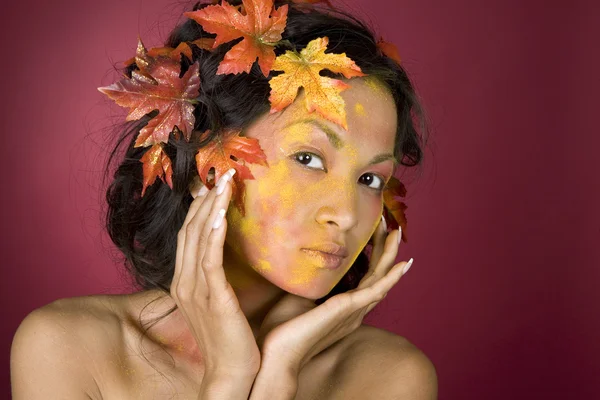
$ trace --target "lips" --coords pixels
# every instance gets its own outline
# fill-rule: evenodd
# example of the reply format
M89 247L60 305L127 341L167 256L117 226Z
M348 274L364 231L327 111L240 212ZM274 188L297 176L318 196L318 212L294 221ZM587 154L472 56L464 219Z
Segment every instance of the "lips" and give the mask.
M302 249L302 251L316 260L326 269L335 269L339 268L342 264L345 258L337 255L312 249Z
M313 246L309 248L304 248L308 250L318 251L339 257L344 258L348 256L347 248L336 243L330 242L331 243L326 243L319 245Z

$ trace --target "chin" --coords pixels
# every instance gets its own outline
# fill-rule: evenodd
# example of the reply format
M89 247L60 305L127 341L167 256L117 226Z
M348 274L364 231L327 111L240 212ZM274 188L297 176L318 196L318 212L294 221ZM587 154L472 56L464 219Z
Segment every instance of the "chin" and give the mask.
M288 276L283 276L279 274L275 276L271 276L271 274L263 274L263 277L286 292L293 294L297 296L312 300L316 300L326 296L335 286L340 280L333 280L332 271L321 270L317 270L318 276L311 278L303 277L303 279L293 279Z

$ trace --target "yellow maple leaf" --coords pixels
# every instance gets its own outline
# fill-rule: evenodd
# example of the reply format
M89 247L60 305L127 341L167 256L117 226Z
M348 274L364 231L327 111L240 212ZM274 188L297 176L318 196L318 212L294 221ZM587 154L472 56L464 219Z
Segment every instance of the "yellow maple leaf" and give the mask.
M281 111L296 99L299 87L303 87L305 91L305 104L309 112L316 111L325 118L341 126L347 130L345 103L340 93L351 86L340 80L319 75L320 71L324 69L343 74L347 78L362 76L366 76L352 59L348 58L345 54L325 53L328 43L328 37L322 37L313 40L299 53L289 50L275 59L272 70L284 71L284 73L271 78L269 82L271 89L269 100L271 104L271 113Z

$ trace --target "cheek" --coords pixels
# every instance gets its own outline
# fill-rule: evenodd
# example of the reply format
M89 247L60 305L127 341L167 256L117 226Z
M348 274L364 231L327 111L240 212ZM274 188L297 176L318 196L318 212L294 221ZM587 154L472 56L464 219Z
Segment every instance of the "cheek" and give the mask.
M245 197L245 215L244 217L236 207L231 206L227 217L229 225L228 234L228 243L241 255L248 259L256 269L262 272L268 272L273 268L272 261L284 250L288 248L289 238L295 234L297 229L297 224L294 219L294 213L298 206L298 199L293 188L290 183L292 181L284 161L272 163L269 169L265 168L251 170L256 179L245 181L246 188Z

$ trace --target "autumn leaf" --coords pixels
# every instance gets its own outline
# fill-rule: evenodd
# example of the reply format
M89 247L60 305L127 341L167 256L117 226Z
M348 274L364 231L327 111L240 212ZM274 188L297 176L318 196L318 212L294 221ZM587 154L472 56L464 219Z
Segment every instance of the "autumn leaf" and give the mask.
M131 78L123 79L109 86L97 88L119 105L125 107L129 107L130 111L126 118L127 121L137 120L154 110L159 110L158 114L141 130L134 147L147 146L162 142L167 143L170 134L176 125L188 142L195 123L195 118L193 113L200 87L199 66L197 61L191 65L181 79L179 77L181 66L179 61L175 61L172 56L159 56L155 58L148 56L147 51L139 39L136 57L136 64L140 70L133 70Z
M243 7L236 7L223 0L221 5L209 5L199 10L183 13L188 17L200 24L204 30L217 35L212 48L215 48L222 44L240 38L244 39L236 44L226 53L217 70L217 75L224 74L237 74L243 72L249 73L253 64L257 58L261 70L265 77L268 76L275 58L274 47L281 39L287 20L288 5L284 5L274 10L273 0L243 0Z
M316 111L327 119L340 125L347 130L345 103L340 93L351 86L339 80L319 75L321 70L327 69L335 73L341 73L347 78L362 76L366 76L356 64L344 54L325 53L328 43L328 37L313 39L300 53L289 50L277 57L271 69L285 72L268 80L271 87L269 100L271 104L271 113L281 111L296 99L299 87L303 87L305 91L305 105L309 112Z
M401 59L397 48L393 43L384 41L381 37L377 43L377 47L384 53L384 55L392 59L398 63L399 64L401 63Z
M167 154L164 152L162 143L156 143L148 150L143 155L140 160L143 164L143 186L141 195L143 198L147 187L152 185L158 176L164 183L166 181L171 189L173 188L172 177L172 170L171 161Z
M238 207L244 214L244 201L243 197L244 189L243 179L255 179L250 170L245 164L248 163L255 163L268 167L266 156L259 143L258 139L239 136L240 130L227 130L221 135L217 137L198 151L195 158L199 177L202 182L207 188L212 189L221 176L231 168L235 168L237 172L233 177L233 187L232 198L235 198ZM214 168L214 178L209 184L208 175L211 168ZM207 131L202 134L203 136L209 132ZM231 158L235 156L235 160Z
M393 176L392 176L383 192L384 204L384 217L386 221L388 232L397 229L400 225L402 228L402 241L407 242L407 221L404 211L408 208L404 202L399 201L399 197L406 197L406 189L403 183Z

